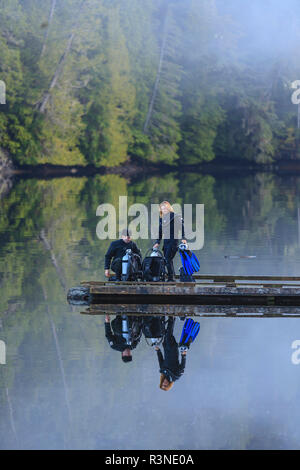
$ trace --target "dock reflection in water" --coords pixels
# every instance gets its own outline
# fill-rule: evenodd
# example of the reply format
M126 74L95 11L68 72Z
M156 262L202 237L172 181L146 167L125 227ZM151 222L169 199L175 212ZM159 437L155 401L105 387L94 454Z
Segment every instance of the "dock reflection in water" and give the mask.
M217 317L260 318L272 318L276 317L289 318L289 317L296 318L300 317L300 306L287 306L283 307L275 306L231 306L209 305L181 305L139 304L91 304L86 306L86 310L81 311L81 315L98 315L115 314L138 315L157 315L187 317L191 316L200 317Z
M100 315L105 316L105 335L111 349L119 352L124 363L129 363L138 352L138 347L143 337L147 344L156 351L160 376L160 388L166 391L170 390L178 379L184 374L187 360L187 353L190 354L191 340L187 346L182 346L181 340L175 338L174 327L176 322L182 321L182 326L186 324L186 319L193 323L192 317L200 317L275 318L300 317L300 307L256 307L242 306L238 307L215 306L140 304L91 304L80 314L93 316Z

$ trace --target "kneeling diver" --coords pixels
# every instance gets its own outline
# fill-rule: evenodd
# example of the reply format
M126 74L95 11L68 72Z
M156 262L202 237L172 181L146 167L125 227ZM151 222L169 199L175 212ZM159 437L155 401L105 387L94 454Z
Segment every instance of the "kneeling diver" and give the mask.
M116 274L116 280L121 280L122 266L122 259L125 254L127 249L131 249L133 253L137 254L141 259L141 252L138 248L136 244L131 240L131 232L127 229L122 230L122 238L111 243L105 256L105 276L109 278L110 276L110 267Z

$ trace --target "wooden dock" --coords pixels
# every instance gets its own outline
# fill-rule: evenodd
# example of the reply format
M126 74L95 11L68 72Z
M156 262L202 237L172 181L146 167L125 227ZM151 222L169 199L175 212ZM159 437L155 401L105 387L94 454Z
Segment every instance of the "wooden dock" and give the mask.
M206 318L300 318L300 307L271 307L267 306L263 307L248 307L242 306L236 307L211 305L207 306L199 305L170 305L148 304L91 304L86 310L79 312L83 315L95 316L116 315L162 316L192 317L191 316Z
M85 297L90 304L134 304L185 305L240 307L244 306L257 307L300 307L300 277L264 276L230 276L208 275L195 275L196 283L184 283L180 282L168 283L133 282L85 281L81 282L81 288L85 293ZM70 289L68 296L69 302L72 298L72 289Z

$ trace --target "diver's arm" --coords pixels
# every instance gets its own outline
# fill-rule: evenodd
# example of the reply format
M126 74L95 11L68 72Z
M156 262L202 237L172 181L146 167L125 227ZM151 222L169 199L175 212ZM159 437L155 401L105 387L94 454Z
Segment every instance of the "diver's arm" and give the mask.
M161 351L157 346L155 349L157 351L157 355L159 363L160 368L164 367L163 366L164 359Z
M181 219L182 223L182 243L186 243L185 233L184 224L184 220L183 218Z
M112 242L109 247L107 252L105 256L105 264L104 266L105 270L109 270L110 269L111 261L115 253L115 249L113 243L114 242Z
M162 219L160 216L159 223L159 237L156 241L154 245L154 247L159 247L162 237Z
M112 344L110 343L114 343L114 336L111 329L110 322L105 320L105 335L110 345Z
M180 375L184 373L184 371L186 363L186 352L183 354L181 354L181 361L179 369L180 373Z
M140 256L141 259L142 257L142 255L140 250L137 246L135 242L132 242L132 251Z

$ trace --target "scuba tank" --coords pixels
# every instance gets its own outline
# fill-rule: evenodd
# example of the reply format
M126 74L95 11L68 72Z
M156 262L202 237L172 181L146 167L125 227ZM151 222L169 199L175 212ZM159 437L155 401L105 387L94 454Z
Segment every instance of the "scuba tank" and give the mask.
M153 248L151 253L150 257L157 257L161 256L159 252L159 249L157 248Z
M125 281L127 280L128 269L129 261L132 251L131 249L127 249L125 254L122 259L122 280Z
M129 329L128 315L122 315L122 336L125 340L127 345L129 346L132 344L131 335Z

